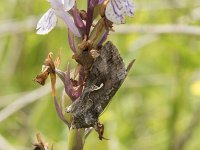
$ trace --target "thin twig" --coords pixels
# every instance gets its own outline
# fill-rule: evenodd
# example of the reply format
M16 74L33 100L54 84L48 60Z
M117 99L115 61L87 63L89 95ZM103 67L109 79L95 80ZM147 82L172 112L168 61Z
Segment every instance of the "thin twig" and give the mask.
M150 12L154 11L163 10L176 9L191 8L195 8L200 6L200 4L198 0L193 0L190 2L194 5L188 6L188 1L186 0L177 1L179 0L176 1L177 5L172 6L167 2L169 1L154 1L156 2L151 1L148 3L147 1L143 2L138 2L138 4L136 0L135 4L137 11L152 11Z
M199 26L195 26L179 24L167 24L163 25L153 24L143 25L145 24L137 25L131 25L125 24L127 25L122 25L119 27L115 27L115 31L117 31L113 33L119 34L120 33L124 34L139 33L143 33L160 34L187 34L196 35L200 35L200 28Z
M155 34L144 34L146 35L141 35L140 37L133 41L133 43L129 46L128 50L132 52L134 51L134 52L141 49L146 46L152 43L157 41L158 39L159 41L159 35Z
M6 95L1 95L0 98L1 102L0 100L0 108L5 107L7 105L8 105L14 101L16 100L14 99L18 99L17 98L22 96L23 95L28 93L26 92L21 92L17 93L14 93Z
M16 70L18 63L18 62L20 59L23 48L25 37L24 39L24 35L20 34L16 35L18 36L13 36L11 42L10 40L9 46L8 46L6 55L4 57L4 62L2 64L2 70L5 70L2 72L3 76L4 76L8 77L5 79L8 80L12 77Z
M122 33L122 34L141 33L161 34L175 34L180 33L178 34L183 34L200 35L200 27L198 26L189 25L179 24L163 24L165 25L159 24L140 24L136 25L130 24L123 24L125 25L120 25L120 27L116 26L114 28L116 32L113 32L113 34L117 34ZM2 37L10 34L14 34L31 31L35 30L36 25L38 20L38 17L29 17L29 18L23 21L16 21L12 20L1 23L0 24L0 37Z
M44 86L30 92L25 92L25 94L4 108L0 111L0 122L1 122L13 114L31 103L32 103L35 101L40 100L40 98L46 95L51 92L51 88L49 83ZM170 84L171 83L167 81L172 81L173 79L166 75L154 74L156 75L152 75L136 77L133 79L127 78L126 84L126 88L135 88L150 85L148 86L153 86ZM58 88L62 86L61 82L58 82L57 87ZM134 85L132 84L133 82L134 80ZM142 82L143 81L145 82Z
M9 150L18 150L13 146L1 135L0 136L0 150L6 150L4 149Z
M7 106L8 107L3 108L0 112L0 122L1 122L19 110L23 108L29 104L34 102L35 101L39 100L40 98L46 95L51 92L51 88L49 83L44 86L32 91L28 93L16 100L12 103ZM61 87L61 83L60 81L57 85L57 87Z
M34 29L36 26L36 24L39 18L37 17L30 17L27 19L22 21L10 20L5 21L1 22L0 23L0 37L2 37L10 34L14 34L21 33L34 30Z
M0 135L0 150L30 150L30 147L25 147L23 144L23 146L11 144L4 136Z

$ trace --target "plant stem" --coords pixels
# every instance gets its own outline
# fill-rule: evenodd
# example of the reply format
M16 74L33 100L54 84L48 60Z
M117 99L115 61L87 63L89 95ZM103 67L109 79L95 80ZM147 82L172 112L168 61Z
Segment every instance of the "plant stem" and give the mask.
M83 150L84 140L84 130L82 129L76 129L70 128L68 138L68 145L67 150Z

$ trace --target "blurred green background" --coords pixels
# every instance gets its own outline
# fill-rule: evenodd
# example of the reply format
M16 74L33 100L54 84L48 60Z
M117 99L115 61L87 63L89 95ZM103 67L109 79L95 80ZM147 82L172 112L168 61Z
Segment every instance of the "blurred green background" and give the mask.
M96 132L92 132L86 141L84 150L186 150L196 150L200 149L200 49L200 0L150 0L135 0L135 16L132 18L127 18L127 25L115 26L116 32L111 34L109 38L119 49L127 65L133 58L137 59L122 87L115 96L107 109L102 115L100 119L105 126L105 130L104 137L111 139L100 141ZM49 51L53 51L55 56L61 47L62 57L62 61L60 69L64 70L68 61L75 68L75 62L71 59L72 53L67 42L67 34L66 29L60 21L55 29L47 35L42 36L35 33L35 26L40 16L49 8L49 4L44 0L1 0L0 3L0 150L28 150L33 149L32 143L36 141L35 134L40 132L44 141L54 145L55 150L62 150L66 149L67 141L67 129L57 116L53 103L50 91L49 83L42 88L31 80L40 72L41 66ZM62 86L59 82L57 94L59 98L62 91ZM81 7L84 8L86 1L82 1L78 0Z

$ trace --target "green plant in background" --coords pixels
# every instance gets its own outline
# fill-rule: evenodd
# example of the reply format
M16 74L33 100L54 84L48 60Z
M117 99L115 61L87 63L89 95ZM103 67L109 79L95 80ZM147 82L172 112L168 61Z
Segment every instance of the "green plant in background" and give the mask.
M87 10L79 10L75 0L48 0L51 6L51 8L42 16L37 25L37 34L47 34L56 26L57 18L61 18L68 29L68 42L74 54L72 58L77 62L73 77L70 76L70 65L68 64L65 72L58 69L60 62L60 53L54 62L52 52L47 56L42 67L42 73L36 76L35 81L42 85L44 85L47 78L50 76L55 108L60 119L66 124L69 129L68 138L68 150L82 150L86 139L93 129L94 128L98 134L100 140L107 139L103 137L104 129L104 125L99 122L99 116L103 111L119 88L124 80L134 61L132 61L126 69L124 65L123 61L114 45L110 42L104 43L107 39L110 31L112 31L113 24L120 24L125 23L125 15L133 16L133 3L129 0L87 0ZM60 102L57 101L55 83L56 85L56 75L60 78L64 85L65 92L64 92ZM41 142L41 138L37 135L38 143L34 149L49 149ZM65 99L65 94L69 95L70 101ZM98 20L95 24L93 23L94 19Z
M118 47L126 65L131 61L133 57L137 59L135 63L134 69L131 69L125 81L120 89L114 97L108 108L99 119L105 125L104 136L111 140L98 140L98 135L95 131L90 133L84 145L84 150L91 150L95 148L97 150L147 150L198 150L200 146L199 139L200 132L199 101L200 96L199 88L200 86L199 81L200 77L199 70L200 43L199 0L168 0L164 1L160 0L142 0L138 1L134 0L134 4L136 8L135 13L137 17L133 18L126 17L126 24L116 25L114 27L115 32L110 32L109 40ZM30 150L31 143L35 141L35 133L40 133L44 142L48 141L50 149L52 143L54 149L62 150L67 148L68 138L68 127L61 121L57 115L51 94L51 85L48 80L44 86L40 86L32 81L36 73L41 67L41 63L51 50L55 55L60 47L62 50L60 69L64 71L68 62L72 73L77 64L71 57L72 53L69 46L66 42L65 24L57 15L57 26L49 34L42 36L37 35L35 27L40 17L44 13L50 8L49 3L45 0L35 0L31 2L26 0L1 0L0 5L0 69L0 147L4 150ZM71 105L66 103L70 102L69 97L62 93L63 85L61 81L57 78L56 83L56 95L59 101L62 96L66 99L62 105ZM85 1L77 0L77 5L80 10L86 10L87 4ZM67 112L65 116L70 116ZM99 17L95 18L98 22Z

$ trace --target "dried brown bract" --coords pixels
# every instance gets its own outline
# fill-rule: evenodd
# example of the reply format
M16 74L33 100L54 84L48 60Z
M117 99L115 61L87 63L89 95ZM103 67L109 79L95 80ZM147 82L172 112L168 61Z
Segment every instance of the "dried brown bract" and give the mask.
M44 62L42 66L42 72L38 75L35 77L34 81L38 82L39 84L44 85L46 81L46 80L50 74L52 86L52 93L54 97L55 95L55 87L56 79L55 70L60 64L60 52L59 55L56 59L57 60L53 61L53 54L54 53L50 52Z
M48 150L48 143L43 143L42 138L41 140L41 136L38 132L36 135L37 141L38 142L32 145L36 146L34 148L34 150ZM53 145L51 149L52 150L53 150Z

